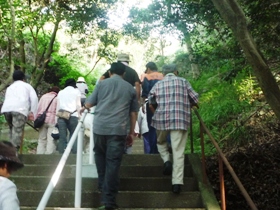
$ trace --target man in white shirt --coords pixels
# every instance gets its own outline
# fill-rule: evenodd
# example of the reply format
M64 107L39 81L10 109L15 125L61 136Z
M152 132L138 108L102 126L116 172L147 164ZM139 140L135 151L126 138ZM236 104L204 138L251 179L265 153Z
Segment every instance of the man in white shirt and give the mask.
M5 94L5 99L1 111L4 115L10 129L10 140L13 145L19 149L21 144L21 140L25 124L28 118L33 120L33 116L35 116L37 112L38 98L36 93L33 87L29 84L25 82L25 75L21 70L16 70L13 74L13 78L14 82L8 87Z
M70 113L71 114L69 119L65 119L61 117L58 117L57 121L59 130L59 135L58 150L60 154L63 154L68 142L67 135L67 130L68 130L70 134L69 139L70 139L74 132L78 123L78 118L80 117L81 101L81 94L76 85L76 83L75 79L71 78L66 80L65 84L65 88L58 93L57 98L57 105L56 112L60 111L58 110L63 110ZM76 141L72 149L72 153L76 154L77 150L77 141Z

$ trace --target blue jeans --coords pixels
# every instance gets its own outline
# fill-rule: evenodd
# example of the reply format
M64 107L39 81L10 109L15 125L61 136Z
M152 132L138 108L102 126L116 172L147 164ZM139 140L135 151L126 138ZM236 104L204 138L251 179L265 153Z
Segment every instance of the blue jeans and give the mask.
M102 135L94 134L94 144L95 160L97 168L98 176L98 187L102 192L102 203L107 207L116 207L116 194L118 193L119 185L119 171L122 159L124 149L125 145L125 140L126 136L106 135Z
M143 136L144 144L144 153L147 154L158 154L157 143L157 138L156 129L150 125L149 126L149 132L146 133L141 136Z
M157 136L156 129L150 125L152 120L153 114L148 105L149 104L146 104L147 122L149 130L147 133L143 134L144 146L144 153L147 154L158 154L157 141Z
M66 149L68 141L67 134L67 129L69 132L69 141L75 130L78 123L78 117L71 116L69 120L58 118L59 135L58 150L60 154L63 154L65 149ZM72 149L72 153L75 154L77 153L77 139L74 144Z

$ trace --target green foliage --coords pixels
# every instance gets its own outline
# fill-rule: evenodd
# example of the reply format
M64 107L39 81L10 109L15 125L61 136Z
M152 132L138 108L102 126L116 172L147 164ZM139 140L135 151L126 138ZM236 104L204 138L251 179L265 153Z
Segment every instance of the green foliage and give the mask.
M3 69L9 69L9 63L12 59L18 69L20 68L31 75L31 83L37 90L37 86L42 86L42 78L46 78L50 84L54 84L63 83L65 79L56 78L57 71L65 68L62 66L67 66L66 62L61 62L60 68L53 69L55 63L60 63L60 61L53 61L52 53L58 53L59 47L58 40L55 39L62 28L65 34L66 31L73 33L83 35L105 30L107 34L107 22L108 20L107 13L112 6L118 1L114 0L107 0L97 1L85 0L69 2L70 1L27 1L13 0L13 5L9 5L9 1L0 0L0 52L2 61ZM94 41L102 39L99 46L96 50L99 60L103 58L112 61L115 56L115 49L119 38L112 33L108 36L98 36ZM82 57L80 51L76 50L75 59L67 59L72 63L77 64L77 60ZM77 66L73 65L72 67L80 70L84 69L83 61ZM76 76L86 73L75 73L75 69L69 76ZM1 76L8 77L9 71ZM50 68L47 67L49 62L53 62ZM16 20L15 24L13 26L13 20ZM54 72L48 72L51 68ZM109 39L105 42L104 37ZM8 53L9 47L12 52ZM60 74L65 75L64 71ZM74 54L72 51L68 54ZM52 78L57 80L51 81Z
M255 98L260 89L255 78L250 75L250 71L245 69L230 81L224 81L222 76L223 72L218 73L213 71L203 73L199 79L195 80L189 80L194 88L200 95L198 111L202 119L212 135L221 147L228 141L233 142L238 145L242 141L250 141L250 136L246 129L242 123L247 118L250 111L254 110ZM195 144L195 148L200 149L200 130L199 122L196 116L193 116L193 125ZM215 152L208 136L205 133L206 149L206 153L209 154Z
M6 120L3 114L1 115L0 116L0 125L6 122Z
M36 141L34 141L28 140L24 138L23 142L25 143L23 143L22 152L24 154L30 154L30 151L34 150L32 151L36 150L38 142Z
M95 83L96 83L97 77L95 74L85 75L80 71L79 66L82 65L81 63L76 60L71 60L66 57L67 56L62 56L57 53L56 52L53 56L52 60L49 64L49 70L45 75L44 80L50 84L59 86L60 88L64 88L65 81L69 78L73 78L77 80L80 76L85 78L87 84L89 88L89 92L93 91Z

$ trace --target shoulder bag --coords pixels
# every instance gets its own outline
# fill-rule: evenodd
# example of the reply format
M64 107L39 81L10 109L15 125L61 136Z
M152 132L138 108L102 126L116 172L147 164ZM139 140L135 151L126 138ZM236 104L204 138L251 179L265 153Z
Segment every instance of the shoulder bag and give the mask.
M46 114L52 102L56 96L50 101L50 102L48 106L44 112L35 119L34 123L34 127L37 128L38 128L42 127L44 123L46 118Z

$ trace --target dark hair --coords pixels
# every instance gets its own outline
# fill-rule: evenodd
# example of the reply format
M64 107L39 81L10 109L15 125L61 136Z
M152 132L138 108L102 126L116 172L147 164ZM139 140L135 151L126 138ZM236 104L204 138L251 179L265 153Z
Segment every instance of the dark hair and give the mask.
M23 80L25 79L25 74L20 70L15 70L13 74L13 79L14 81Z
M76 84L76 80L74 78L70 78L66 80L65 83L65 87L71 86L75 88L77 88Z
M152 70L153 71L157 71L158 70L157 65L153 62L149 62L146 64L146 68L148 68Z
M50 88L49 92L54 92L58 93L60 91L59 87L55 86L54 86Z
M19 168L17 164L16 163L3 160L0 160L0 168L5 168L5 164L6 165L7 171L10 175L11 173L18 170Z
M125 73L125 69L126 67L123 63L117 62L115 62L111 64L111 66L110 70L111 74L123 75Z

